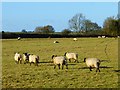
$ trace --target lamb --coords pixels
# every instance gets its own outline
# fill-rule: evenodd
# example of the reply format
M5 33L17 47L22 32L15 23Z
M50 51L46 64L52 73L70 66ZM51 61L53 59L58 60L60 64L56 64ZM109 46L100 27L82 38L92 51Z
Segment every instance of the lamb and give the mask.
M66 69L68 69L68 66L66 58L63 56L52 55L52 57L54 65L54 69L55 69L57 64L58 66L59 70L61 65L63 70L64 65L66 65Z
M14 59L17 64L20 64L18 63L22 64L22 55L17 52L16 52L14 56Z
M39 56L31 54L29 56L29 62L31 67L31 63L33 63L37 66L38 66L39 60Z
M86 62L86 64L89 68L91 72L93 70L91 70L94 66L96 68L96 72L99 71L100 73L99 65L100 67L100 60L96 58L84 58L84 62Z
M31 55L27 53L23 53L23 58L24 64L25 64L29 62L29 55Z
M72 59L73 60L75 61L73 62L78 62L78 54L76 53L67 53L67 51L64 55L65 57L66 55L66 57L69 61L70 63Z

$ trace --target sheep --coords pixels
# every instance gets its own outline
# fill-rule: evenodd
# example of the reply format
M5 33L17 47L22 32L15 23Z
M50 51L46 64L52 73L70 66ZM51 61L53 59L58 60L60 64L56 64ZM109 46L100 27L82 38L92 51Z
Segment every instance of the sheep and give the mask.
M98 38L101 38L101 36L98 36Z
M102 36L102 38L106 38L106 36Z
M18 37L18 40L22 39L20 38L22 37Z
M29 62L31 67L31 63L33 63L37 66L38 66L39 60L39 56L31 54L29 56Z
M29 55L31 55L27 53L23 53L23 58L24 64L25 64L29 62Z
M56 39L54 42L55 43L59 43Z
M66 57L69 61L70 63L72 59L73 60L75 61L73 62L78 62L78 54L76 53L67 53L67 51L64 55L65 57L66 55Z
M96 72L99 71L100 73L99 65L100 67L100 60L96 58L84 58L84 62L86 62L86 64L89 68L91 72L93 70L91 70L94 66L96 68Z
M52 55L52 57L54 65L54 69L55 69L57 64L58 66L59 70L61 65L63 70L64 65L66 65L66 69L68 69L68 66L66 58L63 56Z
M14 59L17 64L19 63L22 64L22 55L17 52L16 52L14 56Z
M77 38L73 38L73 41L77 41Z

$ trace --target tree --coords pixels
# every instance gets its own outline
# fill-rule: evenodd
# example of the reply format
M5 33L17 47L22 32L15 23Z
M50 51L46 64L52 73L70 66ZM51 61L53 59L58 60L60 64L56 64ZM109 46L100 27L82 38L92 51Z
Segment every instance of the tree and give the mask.
M72 31L78 32L82 30L83 25L85 18L86 17L82 15L84 14L79 13L81 14L76 14L76 15L72 17L73 18L69 20L69 26Z
M103 29L106 35L107 34L114 36L117 36L120 32L120 26L119 21L120 23L119 19L117 19L114 17L109 17L104 21L103 28Z
M98 24L91 21L87 19L83 21L85 22L84 23L82 29L83 30L87 32L90 31L92 31L95 30L93 31L97 30L101 30L101 28L102 27L98 26Z
M28 32L24 29L20 32L26 33Z
M48 25L43 27L39 26L41 27L36 27L34 31L38 33L45 33L43 34L54 33L55 32L54 28L50 25Z
M62 32L63 35L67 35L71 33L72 32L68 29L64 29Z
M98 24L91 21L92 20L85 19L85 15L84 17L83 14L75 14L77 15L73 16L73 18L69 20L69 25L70 29L76 32L86 32L94 30L101 30L101 28L102 27L98 26Z

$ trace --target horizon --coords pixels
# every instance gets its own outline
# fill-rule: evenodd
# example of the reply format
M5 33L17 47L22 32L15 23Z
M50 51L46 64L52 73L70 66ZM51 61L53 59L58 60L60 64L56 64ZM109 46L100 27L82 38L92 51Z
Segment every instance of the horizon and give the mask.
M69 20L75 15L79 13L82 13L85 17L93 22L95 22L100 26L102 27L104 20L108 18L107 17L115 16L116 17L118 13L118 2L71 2L73 3L69 2L3 2L2 5L2 31L9 32L20 32L24 29L27 31L34 31L35 28L39 26L43 26L50 25L54 27L55 31L56 32L60 32L64 29L68 28L68 20Z

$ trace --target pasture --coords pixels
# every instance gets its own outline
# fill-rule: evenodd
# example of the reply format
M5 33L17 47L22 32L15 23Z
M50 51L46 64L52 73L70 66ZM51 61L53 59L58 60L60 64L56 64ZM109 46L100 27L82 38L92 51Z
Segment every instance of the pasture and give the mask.
M118 39L112 38L78 38L78 41L73 41L73 39L71 38L50 38L52 39L44 38L38 38L34 39L31 38L27 39L23 39L19 40L15 39L3 39L2 42L2 88L117 88L118 86L118 76L119 72L118 65ZM57 66L55 70L53 67L54 67L52 63L51 62L51 56L54 54L60 55L64 55L65 52L75 52L79 54L79 63L73 63L75 62L68 63L68 71L64 65L64 70L60 69L60 71ZM40 62L37 68L33 63L30 67L30 64L16 64L13 57L14 57L14 52L18 52L22 53L27 52L31 54L35 54L40 56ZM93 69L93 71L90 71L87 67L83 60L86 57L94 57L98 58L102 60L100 67L101 72L95 72L96 69ZM60 41L58 42L60 43L52 43L56 40Z

